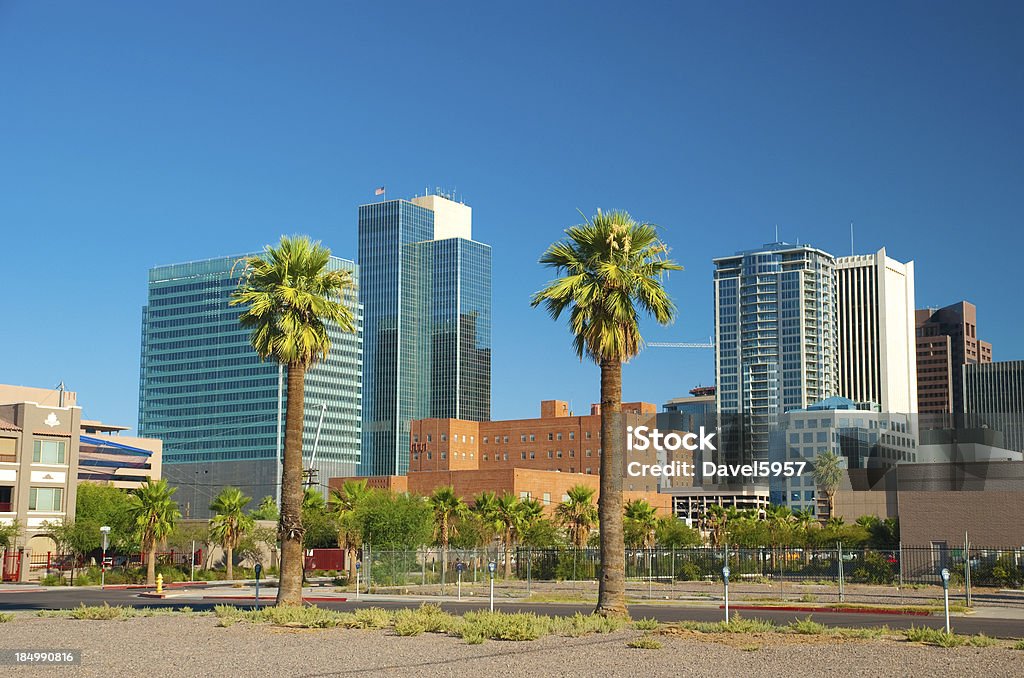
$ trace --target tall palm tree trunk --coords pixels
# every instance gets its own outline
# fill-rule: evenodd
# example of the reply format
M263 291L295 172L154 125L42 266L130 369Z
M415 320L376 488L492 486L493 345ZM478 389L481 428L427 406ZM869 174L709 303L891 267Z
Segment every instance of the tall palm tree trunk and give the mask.
M281 565L277 604L297 606L302 605L303 543L303 530L301 518L301 510L303 497L302 478L302 457L305 366L296 361L287 364L287 410L282 472L281 507L279 522L279 537L281 541Z
M599 582L599 597L595 613L605 616L623 616L627 614L625 591L625 555L622 495L624 464L624 447L621 404L622 376L622 365L620 360L602 359L601 364L601 442L599 518L601 571Z
M227 565L227 571L226 578L229 580L233 580L233 547L229 544L226 549Z
M147 573L147 585L151 586L155 586L156 580L155 572L156 558L156 540L152 539L148 552Z

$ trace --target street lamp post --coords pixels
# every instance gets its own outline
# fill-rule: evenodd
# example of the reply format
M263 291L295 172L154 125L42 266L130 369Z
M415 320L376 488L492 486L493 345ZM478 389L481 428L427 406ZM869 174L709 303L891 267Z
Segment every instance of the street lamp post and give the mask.
M724 600L725 620L727 624L729 621L729 582L730 570L727 564L722 568L722 572L724 584Z
M944 593L945 628L946 633L950 635L951 629L950 625L949 602L949 591L950 572L946 567L941 570L941 576Z
M355 594L356 600L359 600L360 594L360 581L361 565L361 561L356 561L355 566L356 579L355 586Z
M458 580L457 581L457 599L461 601L461 583L463 571L465 570L465 564L460 560L456 561L455 567L457 571Z
M101 589L105 584L105 573L107 566L107 555L106 555L109 543L109 534L111 531L111 527L104 525L99 528L102 535L102 552L101 575Z

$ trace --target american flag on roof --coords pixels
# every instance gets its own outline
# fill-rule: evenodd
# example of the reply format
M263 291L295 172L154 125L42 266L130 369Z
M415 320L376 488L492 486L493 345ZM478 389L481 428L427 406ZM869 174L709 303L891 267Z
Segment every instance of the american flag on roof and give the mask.
M375 195L381 195L385 193L385 186L381 186L375 189Z

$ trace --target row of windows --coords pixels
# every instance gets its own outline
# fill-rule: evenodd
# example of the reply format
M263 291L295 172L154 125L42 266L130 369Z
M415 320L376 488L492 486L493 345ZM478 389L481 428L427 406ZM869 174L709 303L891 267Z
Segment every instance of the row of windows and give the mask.
M561 432L555 433L548 432L547 436L547 440L552 441L559 440L563 440L563 435ZM509 436L493 436L493 444L505 443L509 443ZM536 442L536 434L523 434L519 437L521 442L527 442L527 438L531 442ZM458 442L461 436L461 443L467 443L467 435L454 435L451 442ZM448 442L447 434L443 433L440 436L440 442ZM568 434L568 440L575 440L575 432L571 430ZM433 442L433 435L428 433L426 436L426 442ZM589 431L585 432L585 439L592 439L592 433ZM484 436L482 440L484 444L491 442L489 436ZM420 442L420 435L413 435L413 442ZM468 442L475 443L475 437L470 434ZM600 432L598 432L598 438L600 438Z

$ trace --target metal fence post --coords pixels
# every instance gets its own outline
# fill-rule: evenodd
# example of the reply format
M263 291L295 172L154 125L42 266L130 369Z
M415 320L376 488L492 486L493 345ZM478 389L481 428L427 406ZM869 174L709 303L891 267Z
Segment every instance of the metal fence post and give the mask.
M967 531L965 531L964 551L965 561L965 584L966 604L967 608L972 606L972 596L971 567L970 548Z
M839 598L839 602L841 603L845 602L844 577L844 567L841 542L837 542L838 566L838 576Z
M528 547L527 552L527 582L528 588L527 593L528 597L532 596L532 547Z

